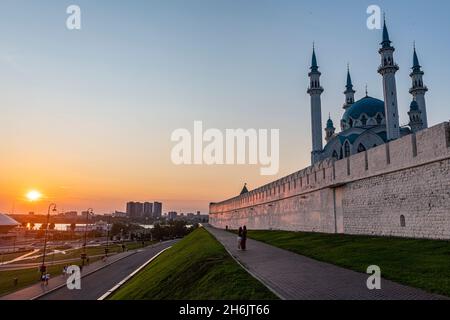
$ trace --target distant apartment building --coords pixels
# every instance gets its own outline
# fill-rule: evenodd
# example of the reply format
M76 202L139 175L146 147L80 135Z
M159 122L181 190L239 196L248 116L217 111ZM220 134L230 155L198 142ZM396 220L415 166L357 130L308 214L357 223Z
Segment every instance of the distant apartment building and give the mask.
M168 218L168 220L174 220L176 219L178 215L177 212L171 211L173 212L168 212L167 216Z
M127 215L131 218L140 218L143 216L143 212L144 208L143 203L139 202L128 202L126 206L126 211Z
M95 217L95 214L94 213L90 213L87 211L82 211L81 213L81 217L84 219L88 218L89 219Z
M115 218L126 218L130 216L125 212L114 211L116 212L112 213L112 217Z
M149 202L145 202L143 206L143 215L146 217L153 217L153 203Z
M153 218L158 219L156 218L161 218L162 214L162 203L158 202L154 202L153 207Z
M155 219L161 218L162 214L162 203L158 202L150 203L152 202L128 202L126 205L126 214L131 218L140 218L147 217Z
M209 215L205 214L201 214L200 210L199 212L198 210L196 214L192 213L182 214L177 216L173 219L170 219L169 215L168 214L168 219L170 220L174 220L185 221L189 223L207 223L209 220Z
M63 216L67 218L77 218L78 216L78 212L76 211L71 211L63 213Z

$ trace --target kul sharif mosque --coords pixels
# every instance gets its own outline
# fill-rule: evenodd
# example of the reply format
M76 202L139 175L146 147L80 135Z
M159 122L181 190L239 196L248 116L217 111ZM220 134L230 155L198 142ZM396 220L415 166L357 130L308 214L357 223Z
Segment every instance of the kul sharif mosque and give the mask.
M309 74L310 82L308 93L311 97L312 145L312 164L329 158L342 159L407 135L428 128L425 94L428 90L423 81L423 73L415 48L414 49L412 71L410 75L412 82L410 93L413 97L408 114L410 119L408 127L400 127L398 109L396 81L395 75L399 68L395 62L394 55L395 49L391 43L385 20L383 28L383 38L379 52L382 62L377 72L382 76L383 82L384 101L368 96L366 89L366 97L356 101L350 72L348 69L345 95L344 114L340 122L341 132L337 133L331 117L327 122L325 130L325 139L327 143L323 148L322 130L321 95L324 91L320 82L321 74L318 65L315 50L313 47L312 61Z

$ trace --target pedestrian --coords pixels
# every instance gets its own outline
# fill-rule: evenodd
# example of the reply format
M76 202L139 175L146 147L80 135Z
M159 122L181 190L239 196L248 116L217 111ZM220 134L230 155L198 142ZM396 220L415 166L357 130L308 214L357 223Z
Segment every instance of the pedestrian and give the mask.
M41 282L41 286L44 290L45 284L46 275L45 274L41 274L41 280L40 278Z
M63 277L66 277L67 275L67 265L64 265L62 275L63 273Z
M45 286L48 287L50 278L50 274L48 272L45 276Z
M245 252L246 248L247 234L247 228L248 227L244 226L242 232L242 239L241 246L242 250L244 250Z
M240 227L238 233L238 239L237 237L238 243L238 250L241 250L242 246L242 235L243 231L242 227Z
M88 256L86 261L87 263L88 266L90 264L90 260Z

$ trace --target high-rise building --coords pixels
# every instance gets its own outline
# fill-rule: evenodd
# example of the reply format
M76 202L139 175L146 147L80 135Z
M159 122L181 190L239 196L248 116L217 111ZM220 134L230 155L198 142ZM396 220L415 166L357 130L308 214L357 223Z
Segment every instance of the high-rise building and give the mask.
M143 208L143 213L145 217L153 217L153 203L149 202L145 202Z
M131 217L134 212L134 202L128 202L126 205L126 212L129 218L130 217Z
M139 202L128 202L126 206L127 207L126 210L127 215L131 218L139 218L143 216L143 204Z
M153 218L160 218L162 215L162 203L158 202L154 202L153 207Z
M143 203L139 202L137 202L135 203L136 209L136 217L142 217L143 215L144 210L143 207Z

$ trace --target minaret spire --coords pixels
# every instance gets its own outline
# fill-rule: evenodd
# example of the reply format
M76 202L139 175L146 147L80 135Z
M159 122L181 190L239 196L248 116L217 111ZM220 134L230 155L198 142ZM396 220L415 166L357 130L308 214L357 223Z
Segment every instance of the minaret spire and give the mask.
M384 17L383 34L383 40L381 44L384 47L382 48L387 48L391 46L391 43L388 30L387 27L386 20L386 16L384 13Z
M347 64L347 83L346 85L347 89L353 89L353 86L351 77L350 73L349 64Z
M334 124L331 118L331 114L330 112L329 117L325 130L325 139L327 143L331 141L331 140L334 136L336 129L334 126Z
M318 66L315 50L315 44L313 41L313 46L312 61L310 70L316 72L318 71Z
M387 136L387 140L394 140L400 138L400 131L398 109L397 91L395 74L400 69L394 60L394 55L395 49L391 44L387 27L386 20L384 20L383 33L383 39L379 53L381 57L381 65L377 71L383 76L383 86L385 105L386 126Z
M347 73L346 90L344 91L345 97L345 102L343 106L344 110L347 110L350 106L354 104L355 100L355 96L354 96L356 92L353 88L352 79L351 80L350 69L349 64L347 64Z
M421 71L421 67L419 61L416 50L415 42L414 41L414 45L413 62L413 70L416 71Z
M409 92L413 95L413 99L417 104L419 111L420 121L415 121L415 128L417 132L419 129L425 129L428 128L428 124L426 104L425 97L426 92L428 92L428 88L424 85L423 81L423 77L424 73L421 68L418 57L415 44L414 42L413 63L412 72L410 76L412 80L412 86ZM420 124L423 127L418 128Z
M321 86L320 81L321 74L319 71L315 49L315 44L313 43L312 63L311 64L309 76L310 80L310 86L307 92L311 97L311 114L312 146L312 164L320 161L323 148L322 124L321 103L321 95L324 90Z

